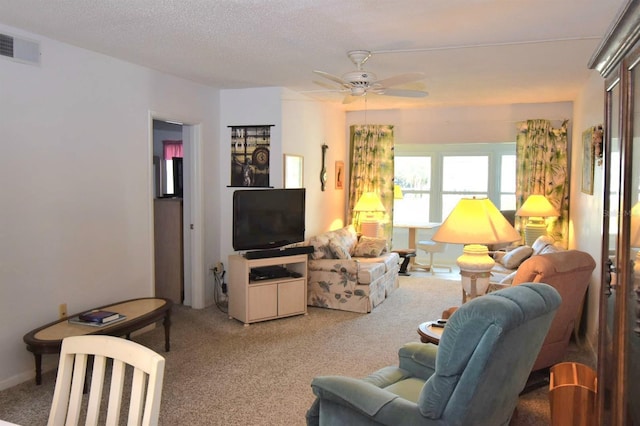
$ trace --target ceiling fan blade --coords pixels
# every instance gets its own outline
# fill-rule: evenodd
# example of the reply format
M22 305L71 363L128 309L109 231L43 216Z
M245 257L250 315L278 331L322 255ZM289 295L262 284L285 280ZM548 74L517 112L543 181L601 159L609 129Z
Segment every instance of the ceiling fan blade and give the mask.
M386 89L377 93L386 96L407 97L418 98L428 96L428 92L416 90L389 89Z
M320 81L314 80L313 83L318 85L328 90L329 91L346 91L347 89L342 86L338 87L327 83L323 81Z
M384 87L391 87L408 83L420 80L425 78L425 74L420 72L415 72L411 73L407 73L394 76L378 81L374 84Z
M322 71L315 70L312 72L337 83L341 85L342 86L347 87L349 86L348 82L347 82L343 80L339 77Z

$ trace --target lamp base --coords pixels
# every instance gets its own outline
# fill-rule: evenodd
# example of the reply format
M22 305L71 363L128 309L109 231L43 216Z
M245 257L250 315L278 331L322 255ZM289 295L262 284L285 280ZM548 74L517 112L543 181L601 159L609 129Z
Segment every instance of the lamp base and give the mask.
M362 221L360 224L360 229L361 235L369 237L375 237L373 238L379 237L380 231L380 221Z
M547 235L547 231L546 224L543 218L539 217L530 217L525 227L525 245L532 246L535 241L538 237Z
M463 253L457 260L457 264L460 270L463 292L463 303L478 296L485 294L489 286L491 271L496 262L488 255L488 249L486 245L470 244L463 247Z

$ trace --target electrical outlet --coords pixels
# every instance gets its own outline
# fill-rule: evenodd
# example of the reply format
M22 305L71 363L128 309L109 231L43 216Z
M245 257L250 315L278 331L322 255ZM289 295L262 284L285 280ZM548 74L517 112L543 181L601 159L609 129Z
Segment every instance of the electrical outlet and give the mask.
M63 303L59 305L59 318L65 318L67 315L67 304L65 303Z

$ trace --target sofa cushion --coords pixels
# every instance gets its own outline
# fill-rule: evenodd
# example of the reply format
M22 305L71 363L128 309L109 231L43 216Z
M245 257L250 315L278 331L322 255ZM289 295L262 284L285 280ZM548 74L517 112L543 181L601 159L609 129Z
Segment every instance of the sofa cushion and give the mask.
M386 273L394 268L398 268L398 266L400 259L398 254L394 252L388 252L384 253L377 257L367 258L362 257L357 259L360 264L365 263L380 263L384 264Z
M524 245L509 251L500 259L500 263L506 268L510 269L514 269L518 268L523 261L531 256L534 250L531 247Z
M386 247L387 241L385 238L378 238L372 237L362 236L358 241L355 247L354 254L353 252L354 257L377 257L381 255Z
M369 284L373 282L384 275L386 271L384 263L364 262L360 262L359 265L358 280L358 284L362 285L365 284Z

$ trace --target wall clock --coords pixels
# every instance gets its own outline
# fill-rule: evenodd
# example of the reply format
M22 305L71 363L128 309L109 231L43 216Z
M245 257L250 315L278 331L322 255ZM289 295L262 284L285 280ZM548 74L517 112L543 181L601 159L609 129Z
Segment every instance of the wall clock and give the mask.
M254 150L252 157L252 164L256 166L257 168L262 169L269 165L269 150L264 147L259 147Z

